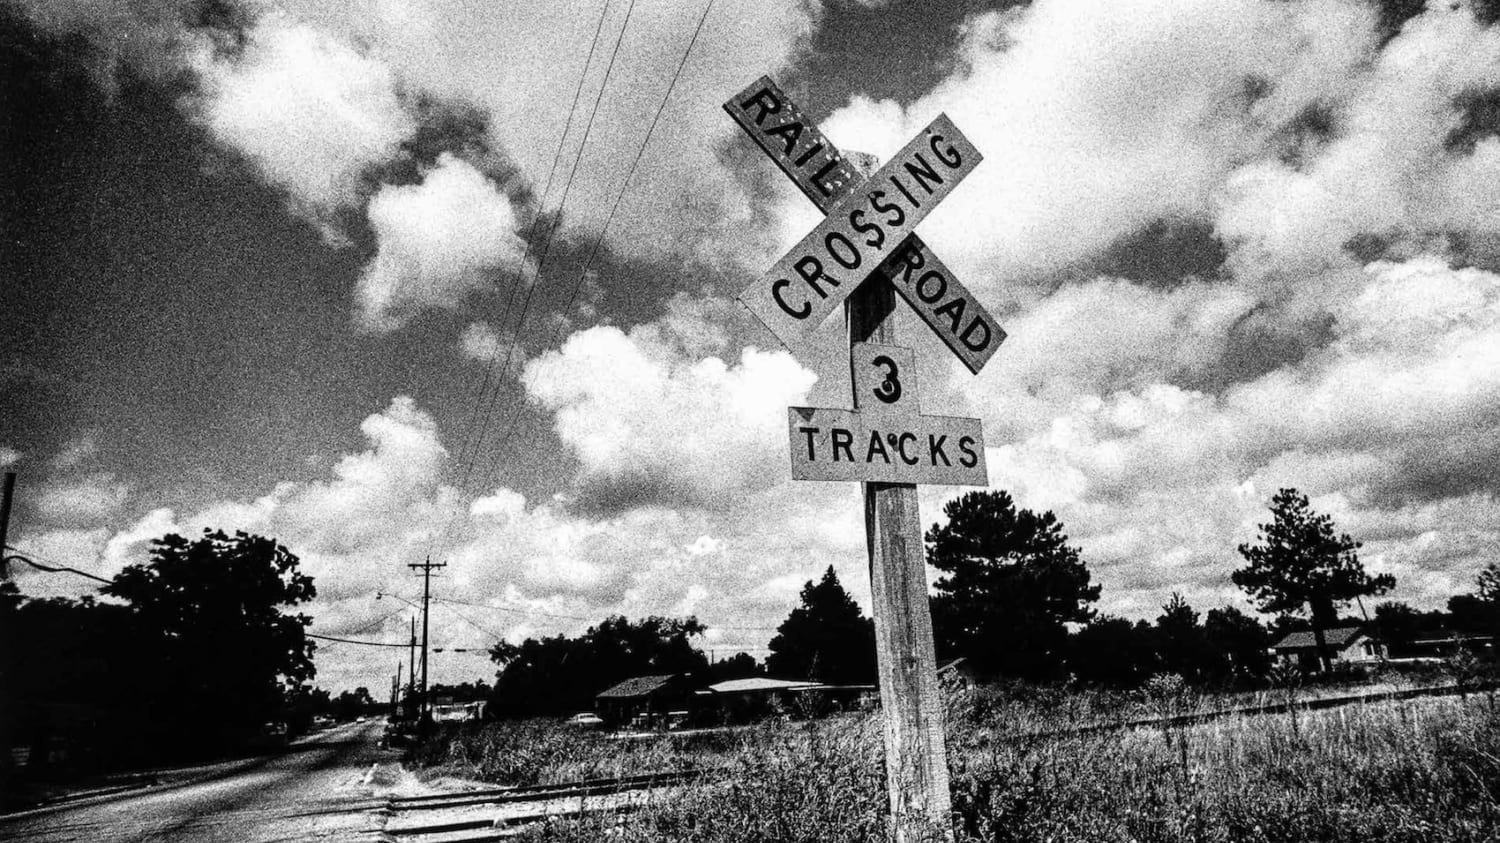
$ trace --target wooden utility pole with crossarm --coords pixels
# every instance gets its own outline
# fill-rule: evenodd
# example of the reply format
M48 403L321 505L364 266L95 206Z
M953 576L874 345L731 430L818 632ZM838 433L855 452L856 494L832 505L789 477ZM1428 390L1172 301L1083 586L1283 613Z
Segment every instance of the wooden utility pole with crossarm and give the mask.
M428 694L429 607L431 571L445 567L447 563L432 563L429 556L423 563L409 563L408 568L419 569L423 572L424 584L422 607L422 631L420 667L421 671L418 724L425 724L430 708Z

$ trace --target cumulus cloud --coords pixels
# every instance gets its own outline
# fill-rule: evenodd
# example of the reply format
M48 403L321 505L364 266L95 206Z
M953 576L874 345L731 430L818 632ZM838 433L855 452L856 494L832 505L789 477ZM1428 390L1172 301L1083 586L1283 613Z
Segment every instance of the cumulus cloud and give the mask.
M475 322L466 327L459 340L459 348L463 357L479 362L488 363L502 356L508 344L493 326L484 322Z
M505 194L471 164L445 152L419 185L386 186L370 201L368 215L379 249L358 282L359 319L364 326L383 330L398 327L406 315L425 308L457 308L469 294L497 284L503 269L519 270L524 244L516 230L516 214Z
M559 202L565 175L571 183L562 236L595 235L640 143L702 11L702 4L647 0L634 4L627 29L625 5L609 7L593 64L583 71L602 7L591 0L511 3L503 16L463 0L425 0L403 4L330 4L308 0L283 2L297 16L353 42L364 43L411 85L441 97L475 103L497 117L489 123L491 137L538 190L548 183L560 139L565 142L551 202ZM718 108L725 98L762 74L785 68L806 48L823 4L804 0L773 0L752 5L718 4L706 20L692 54L652 137L647 160L670 161L672 166L642 166L636 174L608 239L611 249L634 256L696 255L757 265L775 248L746 188L716 153L738 131ZM583 77L581 108L563 139L567 105ZM575 171L573 166L591 119L587 145ZM618 38L620 48L611 67L608 59Z
M700 504L750 489L760 489L780 475L786 406L802 403L816 379L788 354L746 349L735 366L712 356L694 361L643 335L628 335L614 327L597 327L573 335L559 351L546 353L526 367L522 379L530 397L555 414L557 433L582 462L584 494L607 510L652 501Z
M1177 363L1169 337L1173 331L1190 347L1195 335L1168 316L1201 306L1202 291L1180 287L1147 309L1173 326L1156 335L1144 319L1139 355L1110 349L1102 317L1079 316L1078 297L1110 291L1111 285L1091 285L1043 300L1017 328L1013 340L1042 333L1029 327L1044 325L1057 353L1035 353L1020 341L997 376L982 378L971 397L991 433L992 484L1014 490L1022 506L1056 510L1105 582L1107 602L1143 614L1173 588L1203 602L1239 599L1227 576L1239 564L1235 544L1253 539L1271 495L1282 486L1299 487L1355 537L1369 540L1365 554L1373 569L1399 574L1398 598L1434 606L1465 586L1487 557L1478 550L1496 539L1493 469L1500 457L1489 434L1500 412L1496 349L1500 347L1500 275L1473 268L1454 268L1440 258L1425 256L1401 262L1377 262L1351 280L1348 297L1328 302L1333 317L1326 346L1215 394L1166 383ZM1422 560L1441 560L1443 576L1424 572ZM1081 346L1096 337L1106 346L1099 357ZM1081 377L1057 358L1081 357ZM1452 552L1417 551L1436 542Z
M418 124L400 101L396 76L387 65L314 28L275 13L265 14L243 32L243 45L227 52L212 38L201 36L187 60L199 82L200 90L189 100L188 108L222 143L249 158L268 182L285 190L296 210L325 225L325 233L337 236L331 222L334 212L363 203L362 177L372 168L395 157Z
M433 417L409 398L399 397L360 424L367 447L341 456L321 480L280 483L251 499L217 501L189 511L156 508L115 527L28 528L19 538L21 545L107 577L146 558L150 541L170 532L195 537L204 527L273 536L301 557L303 570L315 577L320 596L309 608L315 633L404 641L410 607L395 598L376 599L377 593L413 596L406 565L428 555L448 565L434 583L433 646L475 648L476 653L434 656L434 681L465 681L494 670L481 651L501 635L515 641L527 635L574 633L614 612L632 616L694 612L714 629L715 646L760 646L795 601L796 587L832 563L861 599L868 601L863 575L863 536L858 493L845 484L805 484L791 493L779 460L754 482L742 477L744 493L717 499L715 507L678 507L652 503L608 513L589 513L566 495L534 502L506 487L471 493L453 488L447 479L451 461ZM692 382L723 393L729 406L715 424L747 428L731 436L738 443L759 435L757 416L736 417L732 398L750 403L749 390L769 388L758 365L786 366L785 360L744 363L704 380L656 348L658 374L680 391ZM328 643L338 657L320 660L319 683L332 689L370 683L389 670L384 651ZM24 573L23 591L43 595L58 582Z
M988 158L934 215L930 241L990 282L1056 272L1159 220L1206 215L1214 192L1237 164L1267 148L1282 127L1365 59L1373 39L1373 17L1362 7L1333 0L1293 4L1249 0L1205 5L1181 0L1134 0L1107 4L1040 2L1023 9L980 16L970 23L956 73L908 108L858 97L828 120L830 136L888 154L940 112L946 112Z

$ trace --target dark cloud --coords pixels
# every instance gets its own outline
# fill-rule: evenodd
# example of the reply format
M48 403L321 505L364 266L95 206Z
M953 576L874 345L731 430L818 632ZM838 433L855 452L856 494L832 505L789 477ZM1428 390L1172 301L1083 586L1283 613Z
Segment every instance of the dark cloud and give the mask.
M1478 493L1493 495L1500 492L1500 440L1493 434L1494 426L1500 423L1500 408L1487 413L1485 418L1471 420L1475 429L1441 438L1419 439L1408 443L1394 460L1394 467L1387 481L1370 492L1371 503L1382 508L1398 508L1414 503L1426 503Z
M1444 142L1449 150L1466 154L1472 153L1479 142L1485 139L1500 136L1500 87L1486 90L1467 92L1457 98L1452 104L1461 116L1459 125L1452 130Z
M1214 234L1212 224L1206 221L1158 219L1143 229L1122 238L1107 248L1099 258L1087 267L1086 274L1095 275L1100 274L1124 278L1158 288L1176 287L1190 278L1210 278L1215 276L1223 265L1227 255L1224 245Z

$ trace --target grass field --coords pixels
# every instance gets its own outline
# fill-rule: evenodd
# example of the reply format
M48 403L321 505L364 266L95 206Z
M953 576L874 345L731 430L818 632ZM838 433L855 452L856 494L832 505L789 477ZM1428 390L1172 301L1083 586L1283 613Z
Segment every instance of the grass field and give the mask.
M1228 708L1224 699L1194 697L1172 687L1134 696L960 690L949 697L949 748L955 831L960 841L1500 841L1500 719L1494 698L1485 694L1344 707L1321 712L1226 718L1191 727L1142 729L1029 739L1020 734L1139 716L1144 710L1168 713ZM815 721L778 720L729 734L622 742L541 720L468 729L413 752L412 761L438 774L520 784L693 768L715 769L706 786L662 799L630 817L561 821L531 830L529 839L560 841L626 840L751 841L885 840L885 798L878 714L848 714Z

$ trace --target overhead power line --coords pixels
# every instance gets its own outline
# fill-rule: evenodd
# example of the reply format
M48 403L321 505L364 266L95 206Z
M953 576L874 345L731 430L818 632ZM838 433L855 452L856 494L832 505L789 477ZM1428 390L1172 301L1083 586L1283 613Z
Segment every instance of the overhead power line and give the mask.
M327 641L346 644L396 648L406 648L409 643L391 643L351 639L305 632L305 636L311 638Z
M520 341L536 290L541 286L554 238L565 217L566 205L576 176L587 151L587 146L603 95L608 87L622 43L632 17L636 0L630 0L622 25L612 49L602 80L589 114L578 150L567 176L552 223L546 227L531 283L527 288L517 321L508 344L504 360L499 369L500 379L495 383L476 442L473 456L477 459L479 448L488 432L505 377ZM512 426L519 410L519 402L516 413L511 414L510 422ZM442 539L446 543L448 530L446 528Z
M76 574L106 584L112 584L112 580L70 566L64 565L31 552L23 550L8 544L3 547L8 551L15 551L10 555L0 554L4 557L3 561L7 563L11 560L17 560L39 570L50 572L64 572ZM35 560L41 560L52 564L43 564Z
M575 280L566 303L559 312L564 318L557 322L548 348L557 345L567 316L573 309L585 278L593 268L607 234L663 113L704 26L715 0L707 1L645 134L630 165L583 266ZM505 431L494 449L495 459L498 459L513 432L522 406L518 403L506 422Z
M523 276L527 259L531 256L536 240L538 225L545 215L547 201L551 194L552 185L573 121L598 44L609 6L609 0L603 0L599 16L585 63L580 73L574 96L568 112L537 208L527 232L525 249L512 269L509 295L502 312L508 314ZM494 377L499 356L495 353L488 362L483 384L477 394L465 432L467 438L460 450L459 461L463 468L460 489L467 489L470 473L484 433L475 436L475 426L479 419L480 409L486 405L491 382ZM428 556L432 551L432 542L428 541Z

